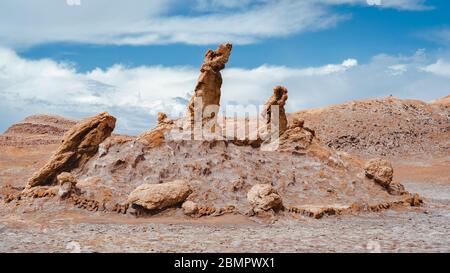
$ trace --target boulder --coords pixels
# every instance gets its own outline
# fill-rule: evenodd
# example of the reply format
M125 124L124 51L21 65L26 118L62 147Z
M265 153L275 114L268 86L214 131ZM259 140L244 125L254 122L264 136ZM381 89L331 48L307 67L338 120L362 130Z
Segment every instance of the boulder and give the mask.
M56 183L56 176L63 172L69 172L74 169L83 166L90 158L96 154L100 143L110 136L115 126L116 119L112 116L105 112L93 117L84 120L78 123L65 133L64 137L61 144L58 149L53 155L47 164L34 174L28 181L27 186L28 188L36 186L49 185Z
M182 207L184 214L188 215L192 215L197 213L198 211L198 207L197 203L196 203L192 201L187 201L182 204Z
M366 163L365 168L365 174L368 178L373 179L378 183L384 187L388 187L392 181L393 177L393 168L390 162L386 160L379 158L375 158L377 159L372 159Z
M281 198L274 187L268 184L256 184L249 190L247 194L247 198L252 207L254 212L274 210L274 211L278 211L283 207Z
M175 181L158 184L144 184L139 186L134 190L130 194L128 198L128 203L142 207L148 210L159 210L176 205L183 202L192 192L191 188L187 182L183 180L175 180Z

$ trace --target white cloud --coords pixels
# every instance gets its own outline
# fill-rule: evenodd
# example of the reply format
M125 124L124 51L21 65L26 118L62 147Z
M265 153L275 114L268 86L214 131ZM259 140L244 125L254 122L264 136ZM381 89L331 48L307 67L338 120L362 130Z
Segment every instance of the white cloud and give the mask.
M421 68L421 70L432 73L436 75L447 77L450 77L450 63L442 59L438 59L436 62L436 63L431 64Z
M79 6L67 5L65 0L42 0L38 1L20 0L1 0L0 5L0 40L3 46L19 48L50 42L74 42L98 44L138 45L176 43L199 44L207 44L231 41L235 44L253 43L269 37L282 37L298 33L332 27L341 21L350 18L346 15L329 8L336 5L348 4L369 6L365 0L263 0L226 0L197 0L191 9L189 5L193 1L159 0L148 1L144 0L115 1L101 0L83 0ZM426 8L422 0L383 0L380 7L413 10L420 10Z
M105 111L109 111L118 118L118 132L135 134L154 125L157 112L163 111L174 117L184 112L189 96L195 85L198 75L198 68L182 67L143 66L130 68L120 65L115 65L107 69L96 69L82 74L72 66L47 59L37 60L29 60L20 57L13 51L0 47L0 128L3 129L27 115L39 113L50 113L79 118ZM223 71L222 106L229 104L262 104L270 96L275 85L286 85L289 91L288 111L324 106L348 100L393 95L406 98L415 98L429 100L447 95L449 91L448 79L440 75L450 75L448 60L431 60L424 51L420 50L411 56L376 55L368 64L360 64L354 59L348 59L339 64L332 64L316 67L297 68L281 66L270 66L264 65L253 69L227 68ZM392 78L392 69L403 72Z
M443 46L448 48L450 44L450 27L439 27L441 28L427 29L429 30L419 32L418 35L420 37L437 43L443 45Z
M426 10L432 8L432 7L426 5L424 0L318 0L330 4L358 4L362 5L375 6L381 8L394 8L404 10Z
M407 71L407 66L404 64L396 64L388 67L388 72L393 76L397 76L401 75Z

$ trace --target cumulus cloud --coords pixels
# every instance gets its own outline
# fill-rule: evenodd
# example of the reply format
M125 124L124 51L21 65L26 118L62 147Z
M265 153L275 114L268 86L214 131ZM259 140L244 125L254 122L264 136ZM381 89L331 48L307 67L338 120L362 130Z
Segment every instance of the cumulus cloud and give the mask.
M280 37L332 27L341 21L349 18L349 14L342 14L331 7L338 5L359 5L370 6L366 0L241 0L237 1L233 0L199 0L195 1L157 0L148 1L144 0L115 1L99 0L80 0L81 5L67 5L66 0L42 0L38 1L20 0L1 0L0 5L0 39L4 46L17 48L52 42L73 42L97 44L139 45L177 43L198 44L207 44L230 41L236 44L248 44L272 37ZM422 0L382 0L378 7L411 10L419 10L427 8Z
M106 69L95 69L82 74L69 64L54 61L49 59L31 60L20 57L12 50L0 48L0 130L21 119L27 115L39 113L49 113L78 118L85 117L103 111L108 111L118 117L118 132L134 134L154 126L157 112L164 111L174 118L183 114L198 77L198 68L190 67L170 67L154 66L128 67L118 64ZM450 75L449 62L442 59L437 61L426 54L422 49L411 56L376 55L368 64L358 64L357 60L350 58L339 64L329 64L317 67L296 68L292 67L263 65L252 69L228 68L223 71L222 106L230 104L252 104L261 105L270 96L275 85L286 85L289 91L288 111L319 107L348 100L392 95L407 98L429 100L449 94L448 78ZM392 71L402 71L393 76Z
M447 77L450 77L450 63L445 61L444 59L438 59L437 62L421 68L424 71L432 73L436 75Z

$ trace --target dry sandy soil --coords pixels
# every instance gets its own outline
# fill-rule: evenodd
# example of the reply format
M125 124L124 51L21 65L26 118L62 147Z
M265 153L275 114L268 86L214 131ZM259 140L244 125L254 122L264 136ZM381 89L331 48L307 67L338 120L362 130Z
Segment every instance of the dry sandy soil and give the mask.
M392 98L385 98L332 106L324 109L298 112L291 115L300 117L305 120L305 126L314 129L318 138L332 149L362 160L380 156L388 158L394 165L394 182L402 183L408 191L417 193L425 200L421 207L401 207L375 212L357 212L316 219L300 215L267 218L249 217L239 214L193 218L183 215L178 209L170 209L164 214L137 218L132 215L89 211L77 208L64 201L41 199L14 207L4 204L5 193L12 190L21 190L25 185L27 179L46 162L57 148L63 132L73 125L73 121L47 116L35 116L13 127L0 137L0 252L174 252L178 251L185 252L450 252L450 169L449 144L450 120L448 99L442 99L429 104L417 101L404 101ZM128 173L120 171L117 176L119 180ZM83 175L94 171L88 167ZM317 198L313 193L307 198Z

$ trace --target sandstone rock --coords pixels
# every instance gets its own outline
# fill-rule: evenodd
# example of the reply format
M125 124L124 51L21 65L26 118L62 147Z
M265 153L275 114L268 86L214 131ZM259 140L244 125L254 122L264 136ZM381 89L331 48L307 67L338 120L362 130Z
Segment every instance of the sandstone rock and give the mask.
M390 183L388 189L387 187L388 192L392 195L400 195L405 194L408 192L404 189L406 188L400 183Z
M247 198L249 202L252 206L255 212L262 211L267 211L272 209L276 211L282 208L282 200L280 196L277 192L275 188L268 184L256 184L251 188L247 194Z
M273 90L273 95L269 98L264 107L263 113L262 114L265 118L267 127L270 128L272 121L272 106L278 107L279 113L279 118L278 122L280 135L286 131L287 127L287 120L286 113L284 107L288 97L287 92L288 94L287 88L282 86L276 86Z
M143 144L149 148L153 148L158 146L165 142L165 133L167 129L159 127L158 127L154 129L149 131L144 132L138 136L137 141Z
M28 181L27 186L28 187L53 184L55 182L56 176L62 172L70 171L75 168L83 166L97 151L100 143L110 136L115 126L116 119L107 113L102 113L98 115L84 120L74 126L65 134L61 144L48 163L31 177Z
M65 183L61 185L58 191L58 196L62 199L64 199L71 195L73 188L71 183Z
M109 186L98 176L92 176L85 179L78 181L77 186L80 196L90 200L95 200L104 207L105 210L109 211L113 211L116 204L114 201L113 188Z
M149 210L160 210L180 203L184 201L192 192L191 188L187 182L183 180L175 180L175 181L158 184L144 184L138 187L133 191L129 194L128 203L135 205L137 205Z
M304 125L304 120L302 119L297 118L293 118L292 125L293 128L298 127L303 127Z
M72 174L67 172L63 172L57 176L57 180L59 185L58 196L62 199L66 198L71 195L75 188L77 182L75 178Z
M284 134L280 136L280 141L279 150L281 151L302 152L310 146L314 139L314 135L310 131L306 130L302 127L290 126L284 133Z
M157 122L158 126L161 126L174 124L174 121L168 118L168 117L165 113L161 112L159 112L158 115Z
M137 141L141 143L150 148L154 148L162 144L166 139L166 134L169 134L171 130L175 125L175 120L169 119L165 113L159 112L158 115L157 127L153 129L146 131L142 133L137 137Z
M383 186L388 187L392 181L393 177L393 170L392 166L390 162L386 160L378 158L369 161L365 166L365 173L368 178L373 179L377 182Z
M72 186L76 186L77 182L75 178L72 174L67 172L63 172L57 176L57 180L59 185L69 184Z
M197 203L191 201L187 201L182 204L182 208L184 212L184 214L189 215L196 214L198 211L198 207Z
M192 124L194 121L194 104L196 98L201 98L201 111L203 112L207 106L213 105L218 107L220 104L222 77L220 71L225 68L225 65L228 61L232 48L232 44L221 44L216 51L209 49L205 56L205 58L200 70L201 73L198 79L198 82L195 88L194 93L188 105L188 118ZM216 119L216 113L210 113L206 115L203 115L202 124L212 119Z

